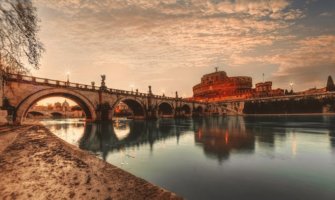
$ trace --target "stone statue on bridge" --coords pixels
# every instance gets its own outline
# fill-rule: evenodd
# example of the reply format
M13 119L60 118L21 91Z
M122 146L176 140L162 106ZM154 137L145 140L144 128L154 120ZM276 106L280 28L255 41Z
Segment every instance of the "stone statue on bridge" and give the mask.
M107 88L105 83L106 75L101 75L101 85L100 89L102 90L106 90Z

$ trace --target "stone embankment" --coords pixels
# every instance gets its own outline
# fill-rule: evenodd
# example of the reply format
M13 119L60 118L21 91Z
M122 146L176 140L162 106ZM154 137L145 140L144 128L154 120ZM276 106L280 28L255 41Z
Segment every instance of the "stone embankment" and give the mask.
M79 149L65 142L58 138L42 126L36 125L32 126L8 127L0 127L0 199L182 199L170 192L149 183L97 158L93 155Z

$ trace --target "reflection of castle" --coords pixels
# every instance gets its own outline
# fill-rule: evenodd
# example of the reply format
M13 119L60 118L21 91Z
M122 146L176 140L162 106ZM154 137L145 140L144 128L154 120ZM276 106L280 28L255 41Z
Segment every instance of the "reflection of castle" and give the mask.
M240 151L247 152L253 152L254 150L255 136L251 134L246 132L243 117L238 117L236 118L219 118L216 120L211 119L206 121L199 126L196 132L195 136L195 140L197 144L202 146L205 153L208 156L216 157L220 161L229 158L230 152L234 150L236 152Z

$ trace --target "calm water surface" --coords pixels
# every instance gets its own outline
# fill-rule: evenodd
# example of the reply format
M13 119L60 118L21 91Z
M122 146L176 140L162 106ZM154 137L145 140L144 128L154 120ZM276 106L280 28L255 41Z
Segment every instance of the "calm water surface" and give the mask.
M61 138L85 150L93 152L102 159L148 181L174 192L188 199L319 199L335 199L335 116L302 116L296 117L272 116L264 117L224 117L197 119L167 119L155 121L130 121L111 124L85 124L77 120L48 120L43 122L49 129Z

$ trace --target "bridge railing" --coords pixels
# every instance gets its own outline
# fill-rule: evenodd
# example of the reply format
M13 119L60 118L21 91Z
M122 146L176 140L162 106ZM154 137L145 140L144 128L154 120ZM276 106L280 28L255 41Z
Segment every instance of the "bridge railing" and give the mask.
M77 83L70 82L57 80L51 79L42 78L24 75L16 74L6 74L6 79L9 80L14 80L18 81L29 82L33 84L39 84L57 86L64 87L68 87L81 89L98 90L99 88L100 87L95 86Z
M86 90L98 90L102 89L99 86L89 85L58 80L44 78L29 76L28 75L14 74L7 73L6 75L5 73L5 79L20 82L25 82L33 84L37 84L44 85L60 87L72 88ZM130 91L115 89L110 88L106 88L104 91L115 94L125 95L129 95L142 97L146 97L151 96L158 99L171 100L182 100L183 102L194 103L205 103L203 102L199 102L194 100L178 98L173 97L169 97L161 95L157 95L139 92L137 91Z
M20 82L27 82L33 84L38 84L51 86L62 87L73 88L77 89L90 90L100 90L100 87L98 86L89 85L58 80L44 78L29 76L28 75L14 74L7 73L5 76L5 79ZM177 100L175 97L169 97L161 95L157 95L139 92L137 91L129 91L116 89L108 88L104 90L110 93L136 96L145 97L151 96L158 99ZM182 100L185 102L197 102L195 101L188 100L186 99L178 98L178 100Z

